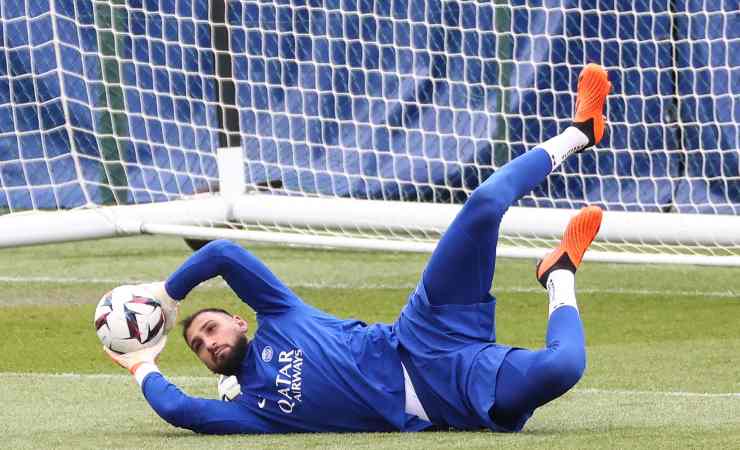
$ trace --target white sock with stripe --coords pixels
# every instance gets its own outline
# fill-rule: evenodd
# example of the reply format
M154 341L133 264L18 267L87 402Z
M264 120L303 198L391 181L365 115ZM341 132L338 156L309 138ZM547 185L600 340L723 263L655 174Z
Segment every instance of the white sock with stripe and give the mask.
M573 272L563 269L558 269L549 274L547 283L547 287L549 299L549 317L558 308L564 306L571 306L578 310L575 293L575 276Z
M558 166L570 155L588 146L589 140L586 135L574 126L570 126L560 134L540 144L536 148L543 148L550 155L553 170Z

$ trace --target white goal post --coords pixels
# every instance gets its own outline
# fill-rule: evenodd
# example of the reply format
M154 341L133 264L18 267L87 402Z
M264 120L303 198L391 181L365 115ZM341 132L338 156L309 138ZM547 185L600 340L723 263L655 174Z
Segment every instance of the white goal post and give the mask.
M578 72L586 62L599 62L608 70L614 89L606 105L610 128L604 142L593 152L572 158L504 216L499 256L538 258L556 243L569 218L583 205L596 204L605 210L603 225L588 259L604 261L740 266L740 123L734 115L740 106L738 45L738 14L721 1L707 0L700 5L669 2L616 2L612 9L602 2L581 1L571 6L531 6L502 2L393 0L374 2L266 2L243 0L164 0L157 2L110 0L61 0L44 5L0 0L2 41L0 53L0 247L144 234L175 235L208 240L222 237L294 245L380 250L430 252L472 190L508 161L568 126Z
M63 212L15 214L0 219L0 248L35 244L147 234L173 235L207 240L229 238L296 246L415 252L432 252L436 242L460 209L460 205L423 203L279 196L245 192L244 176L236 168L241 167L242 154L240 149L221 149L219 163L222 189L219 195L208 194L164 203L84 209ZM639 248L731 247L737 243L740 218L733 216L688 215L684 214L610 212L606 211L595 249L586 255L587 260L611 262L652 263L740 266L740 255L703 255L695 253L609 250L616 243L639 243ZM507 212L501 226L502 236L515 236L525 241L546 242L556 240L573 214L573 210L514 207ZM503 257L540 258L552 247L503 244L496 253ZM287 231L260 231L267 224Z

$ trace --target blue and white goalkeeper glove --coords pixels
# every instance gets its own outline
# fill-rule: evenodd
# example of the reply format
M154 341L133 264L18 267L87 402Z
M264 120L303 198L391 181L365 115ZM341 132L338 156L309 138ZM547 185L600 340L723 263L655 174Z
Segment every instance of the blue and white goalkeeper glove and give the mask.
M237 397L237 396L241 394L241 388L237 379L235 376L230 376L220 375L218 379L218 390L219 398L223 401L230 401Z
M149 373L159 370L156 365L159 355L165 347L167 340L167 336L163 336L158 343L153 346L124 354L118 354L105 347L102 348L115 363L128 370L135 377L137 382L141 385L145 376Z

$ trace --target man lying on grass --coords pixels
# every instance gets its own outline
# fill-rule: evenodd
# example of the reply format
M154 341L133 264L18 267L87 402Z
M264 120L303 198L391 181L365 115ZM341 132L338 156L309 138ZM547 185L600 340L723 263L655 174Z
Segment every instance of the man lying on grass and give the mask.
M440 241L395 324L367 324L354 320L341 320L307 305L250 253L229 241L215 241L195 253L164 283L152 285L153 294L161 302L171 329L179 302L200 282L220 275L235 293L257 313L258 328L251 342L246 339L247 321L220 309L204 309L185 319L183 333L188 346L209 369L218 374L235 375L242 393L229 402L188 396L164 377L154 363L167 338L154 347L123 355L108 352L112 358L133 373L151 407L171 425L210 434L373 431L487 428L496 431L520 431L536 408L562 395L579 381L585 368L585 339L575 299L574 274L601 224L601 209L586 207L568 223L562 242L537 265L536 278L549 291L549 316L545 349L529 350L495 343L495 300L491 294L499 226L508 207L539 184L568 156L600 142L604 133L603 105L610 86L604 69L589 64L580 75L574 124L558 135L508 163L475 190Z

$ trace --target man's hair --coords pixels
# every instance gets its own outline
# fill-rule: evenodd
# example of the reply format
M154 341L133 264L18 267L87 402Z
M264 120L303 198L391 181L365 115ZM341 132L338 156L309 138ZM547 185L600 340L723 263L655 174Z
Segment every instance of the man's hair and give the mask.
M186 334L193 321L200 315L208 312L219 313L227 315L231 317L232 315L231 313L223 309L219 308L205 308L199 310L182 320L181 324L183 328L182 333L184 339L187 344L187 336Z

